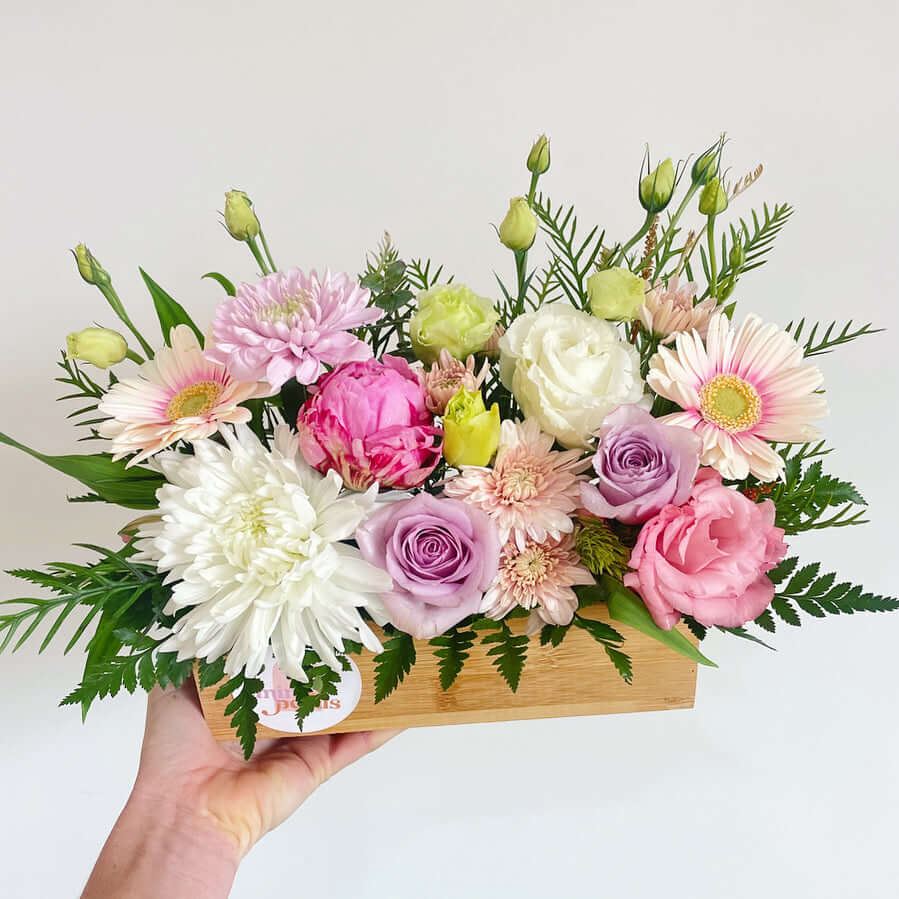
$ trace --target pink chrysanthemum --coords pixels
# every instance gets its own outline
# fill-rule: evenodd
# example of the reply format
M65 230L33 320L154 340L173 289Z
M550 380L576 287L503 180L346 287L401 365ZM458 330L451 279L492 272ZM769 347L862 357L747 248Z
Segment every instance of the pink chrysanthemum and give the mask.
M371 348L348 331L381 318L382 311L368 305L371 293L344 274L333 274L327 269L323 277L294 268L266 276L256 285L241 284L235 295L218 306L212 328L213 340L207 351L208 358L227 366L234 376L246 380L266 380L275 392L292 377L302 384L316 383L324 366L364 360L372 356Z
M825 398L816 392L823 384L823 375L815 365L803 364L803 350L790 335L750 314L739 328L733 329L724 313L712 316L705 346L697 332L677 334L675 351L664 347L652 358L647 382L655 392L677 403L684 411L663 417L663 421L695 430L703 440L701 462L718 470L725 478L743 479L750 473L764 482L774 480L784 472L784 460L766 441L802 443L816 439L820 433L808 422L828 415Z
M677 332L696 330L704 339L707 333L710 319L716 307L714 298L707 298L694 306L694 299L696 295L696 284L692 282L679 283L676 275L669 279L667 286L663 283L656 283L647 293L643 304L639 310L640 319L646 328L655 335L664 339L663 343L672 343Z
M580 506L580 473L589 467L590 460L581 458L583 450L554 451L552 437L542 432L535 421L528 419L522 422L503 421L497 454L492 468L464 467L459 475L446 481L444 489L448 496L461 499L483 510L495 520L503 543L511 538L522 551L528 539L541 543L551 538L559 540L564 534L573 532L572 513Z
M470 355L465 364L456 359L445 349L441 349L438 362L434 362L429 371L425 369L418 369L418 376L426 395L426 404L429 411L436 415L443 415L447 404L458 391L463 388L469 391L479 390L488 373L489 362L485 361L480 371L475 374L475 358Z
M594 578L581 563L572 536L568 534L559 539L552 538L542 542L527 540L521 549L511 540L503 547L497 575L482 600L481 612L494 619L502 618L517 606L534 611L538 621L529 624L528 630L533 632L535 623L569 625L579 602L572 586L594 584Z
M193 331L185 324L171 329L171 346L160 349L153 359L141 365L138 377L124 379L115 384L99 403L99 411L112 417L99 426L101 436L111 439L114 459L137 453L127 464L131 466L181 439L191 441L206 438L217 432L223 423L243 423L250 420L251 412L238 404L269 392L264 384L240 382L234 379L226 368L210 361L206 358Z

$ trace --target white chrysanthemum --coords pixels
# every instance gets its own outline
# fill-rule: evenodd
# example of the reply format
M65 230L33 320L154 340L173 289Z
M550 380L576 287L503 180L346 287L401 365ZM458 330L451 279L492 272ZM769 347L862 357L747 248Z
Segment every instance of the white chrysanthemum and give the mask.
M390 575L363 560L358 550L344 543L371 511L377 492L377 484L364 493L343 493L343 482L333 470L322 476L298 456L297 440L285 424L277 427L273 449L269 452L245 425L222 432L228 446L207 440L195 444L195 456L167 451L153 461L169 482L158 491L160 519L141 527L138 540L139 558L153 561L174 587L166 613L189 608L177 621L164 649L177 650L179 659L202 658L211 661L227 653L226 673L256 675L262 669L270 641L281 671L290 677L307 681L301 665L308 646L333 668L341 669L336 653L343 650L343 638L359 641L375 653L382 648L358 611L364 607L379 623L385 620L378 594L392 588Z

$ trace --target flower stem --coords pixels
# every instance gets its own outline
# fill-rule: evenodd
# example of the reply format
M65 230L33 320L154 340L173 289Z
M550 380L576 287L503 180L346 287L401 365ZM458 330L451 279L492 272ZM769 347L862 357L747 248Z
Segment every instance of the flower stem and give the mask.
M249 238L246 242L255 259L260 267L263 276L267 275L271 273L264 259L254 238Z
M718 278L717 259L715 247L715 240L714 229L715 215L708 215L708 226L707 231L709 254L710 273L709 296L717 298L718 292Z
M138 341L144 353L148 358L152 358L154 354L153 350L134 325L127 314L123 304L115 290L107 280L106 282L98 282L96 285L120 320L124 323Z
M699 185L692 182L690 187L665 229L664 236L659 245L654 255L655 260L663 258L674 238L675 230L677 223L686 209L689 203L699 188Z
M145 362L144 358L134 351L129 348L126 352L126 358L140 365Z
M648 213L643 224L633 237L622 247L615 259L613 266L617 265L626 260L626 254L637 242L643 238L650 228L655 215Z
M264 234L260 226L259 236L267 259L272 271L277 271L277 267L274 261Z

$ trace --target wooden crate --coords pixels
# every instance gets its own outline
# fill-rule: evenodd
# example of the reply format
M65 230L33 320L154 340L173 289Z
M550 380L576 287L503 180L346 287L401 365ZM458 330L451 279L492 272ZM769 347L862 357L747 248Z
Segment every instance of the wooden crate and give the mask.
M487 647L476 644L455 684L446 692L440 688L434 651L426 642L416 642L417 662L398 689L382 703L374 704L373 656L367 651L355 657L362 679L362 696L354 711L342 722L318 733L333 733L365 730L692 708L694 701L697 673L696 664L637 631L612 623L626 638L625 649L633 661L633 685L624 684L601 648L584 629L572 627L559 647L540 646L538 637L532 637L518 692L512 694L486 655ZM234 733L223 714L228 700L215 700L216 687L200 690L200 699L211 730L218 740L234 740ZM583 616L608 621L604 606L584 608ZM293 736L264 726L260 721L259 738ZM523 620L511 622L514 630L523 631Z

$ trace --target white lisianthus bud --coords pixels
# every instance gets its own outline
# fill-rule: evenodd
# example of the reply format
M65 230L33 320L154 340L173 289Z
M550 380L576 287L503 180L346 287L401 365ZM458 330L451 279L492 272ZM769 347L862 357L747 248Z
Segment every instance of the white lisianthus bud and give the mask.
M509 210L499 228L499 236L502 243L508 248L514 251L523 251L529 249L534 241L538 226L538 222L526 199L522 197L515 197L510 200Z
M240 190L232 190L225 193L225 207L224 214L225 226L231 236L240 241L247 241L255 238L260 233L260 225L257 217L252 208L252 203L246 193Z
M69 334L66 339L67 347L66 358L87 362L99 368L105 369L120 362L126 357L128 349L127 342L123 336L114 330L97 327L89 327L80 331Z

